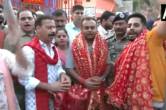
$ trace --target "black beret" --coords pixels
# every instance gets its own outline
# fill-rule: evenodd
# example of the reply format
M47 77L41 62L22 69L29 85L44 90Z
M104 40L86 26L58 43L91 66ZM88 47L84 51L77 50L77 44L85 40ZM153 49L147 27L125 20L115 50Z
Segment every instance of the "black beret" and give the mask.
M116 13L116 15L113 21L114 24L115 21L122 20L127 20L127 14L123 12L120 12Z

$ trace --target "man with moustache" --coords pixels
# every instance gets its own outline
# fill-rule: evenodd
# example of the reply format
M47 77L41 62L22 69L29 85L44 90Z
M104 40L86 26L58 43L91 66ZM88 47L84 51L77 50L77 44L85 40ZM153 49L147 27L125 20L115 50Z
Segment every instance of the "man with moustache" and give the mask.
M37 19L35 23L36 35L30 42L26 43L24 47L22 48L23 52L26 56L26 58L28 61L28 66L29 72L24 74L28 74L28 77L20 78L20 83L25 86L26 93L25 98L26 106L26 110L52 110L56 109L56 107L52 98L50 97L53 93L58 92L62 92L68 90L68 89L70 85L70 81L69 77L65 74L65 72L62 68L61 62L58 55L56 48L52 43L52 39L54 38L56 29L55 26L55 22L53 18L48 16L42 16L38 18ZM45 103L41 103L42 100Z
M106 41L102 39L102 38L97 32L97 21L92 17L86 17L82 19L81 26L81 32L74 40L71 45L70 51L67 56L66 68L69 73L76 81L71 87L70 89L64 97L64 101L63 103L62 110L107 110L103 99L104 94L103 90L105 89L105 85L104 81L108 74L110 69L110 63L108 51L108 47Z
M109 42L110 59L111 59L112 68L108 77L107 78L108 87L113 81L114 77L114 68L115 60L116 60L118 56L124 48L128 41L126 34L127 24L126 17L127 19L127 14L126 14L122 12L118 12L118 14L117 12L113 20L112 21L113 29L115 33L113 41Z
M118 56L124 48L128 41L127 34L126 36L127 24L127 14L122 12L118 12L115 17L113 21L113 27L115 31L116 36L115 37L115 41L113 42L112 43L110 47L110 52L111 60L113 63L113 65L115 61Z
M56 25L56 29L63 29L64 27L64 30L67 23L68 18L67 20L67 14L64 10L60 9L58 9L56 10L52 13L52 15L55 21ZM55 38L54 40L53 38L53 42L56 42Z
M60 9L56 9L58 10L54 10L56 11L52 13L52 15L54 19L56 24L56 28L58 29L59 28L65 28L65 26L67 23L67 14L64 10Z

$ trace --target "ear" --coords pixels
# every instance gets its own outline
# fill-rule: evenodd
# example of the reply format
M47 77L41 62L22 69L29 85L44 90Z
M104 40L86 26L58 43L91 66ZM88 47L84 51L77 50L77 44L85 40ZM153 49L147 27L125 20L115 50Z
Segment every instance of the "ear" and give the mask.
M106 23L106 19L103 19L101 22L101 24L105 24Z
M36 31L39 30L40 30L41 26L37 25L39 26L36 26Z

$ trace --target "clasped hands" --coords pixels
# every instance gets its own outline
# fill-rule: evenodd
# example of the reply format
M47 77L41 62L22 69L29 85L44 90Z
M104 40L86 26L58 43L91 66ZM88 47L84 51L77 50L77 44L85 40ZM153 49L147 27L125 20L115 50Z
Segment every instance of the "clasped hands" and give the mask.
M63 92L67 91L70 87L71 85L71 81L69 77L70 76L68 76L65 74L61 74L60 79L59 81L55 82L50 84L50 87L49 92L53 93L56 92Z
M101 77L97 76L92 76L94 77L91 77L87 79L85 79L84 84L88 89L98 89L101 85L103 83L103 79Z

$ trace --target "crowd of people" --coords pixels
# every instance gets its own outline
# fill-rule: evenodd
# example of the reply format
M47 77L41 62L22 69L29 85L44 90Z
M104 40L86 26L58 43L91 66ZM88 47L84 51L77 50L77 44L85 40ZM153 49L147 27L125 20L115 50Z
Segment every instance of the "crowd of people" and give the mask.
M69 19L65 11L61 9L56 9L50 16L45 13L34 13L27 9L19 10L16 14L12 5L11 0L3 0L3 3L0 7L0 98L0 110L166 110L166 26L166 21L161 21L157 19L154 23L152 29L147 29L147 22L146 18L143 14L136 12L130 14L123 12L116 12L104 11L99 18L92 17L84 15L84 7L81 5L74 5L71 10L71 20L69 23ZM165 0L160 0L159 4L161 2L166 4Z

